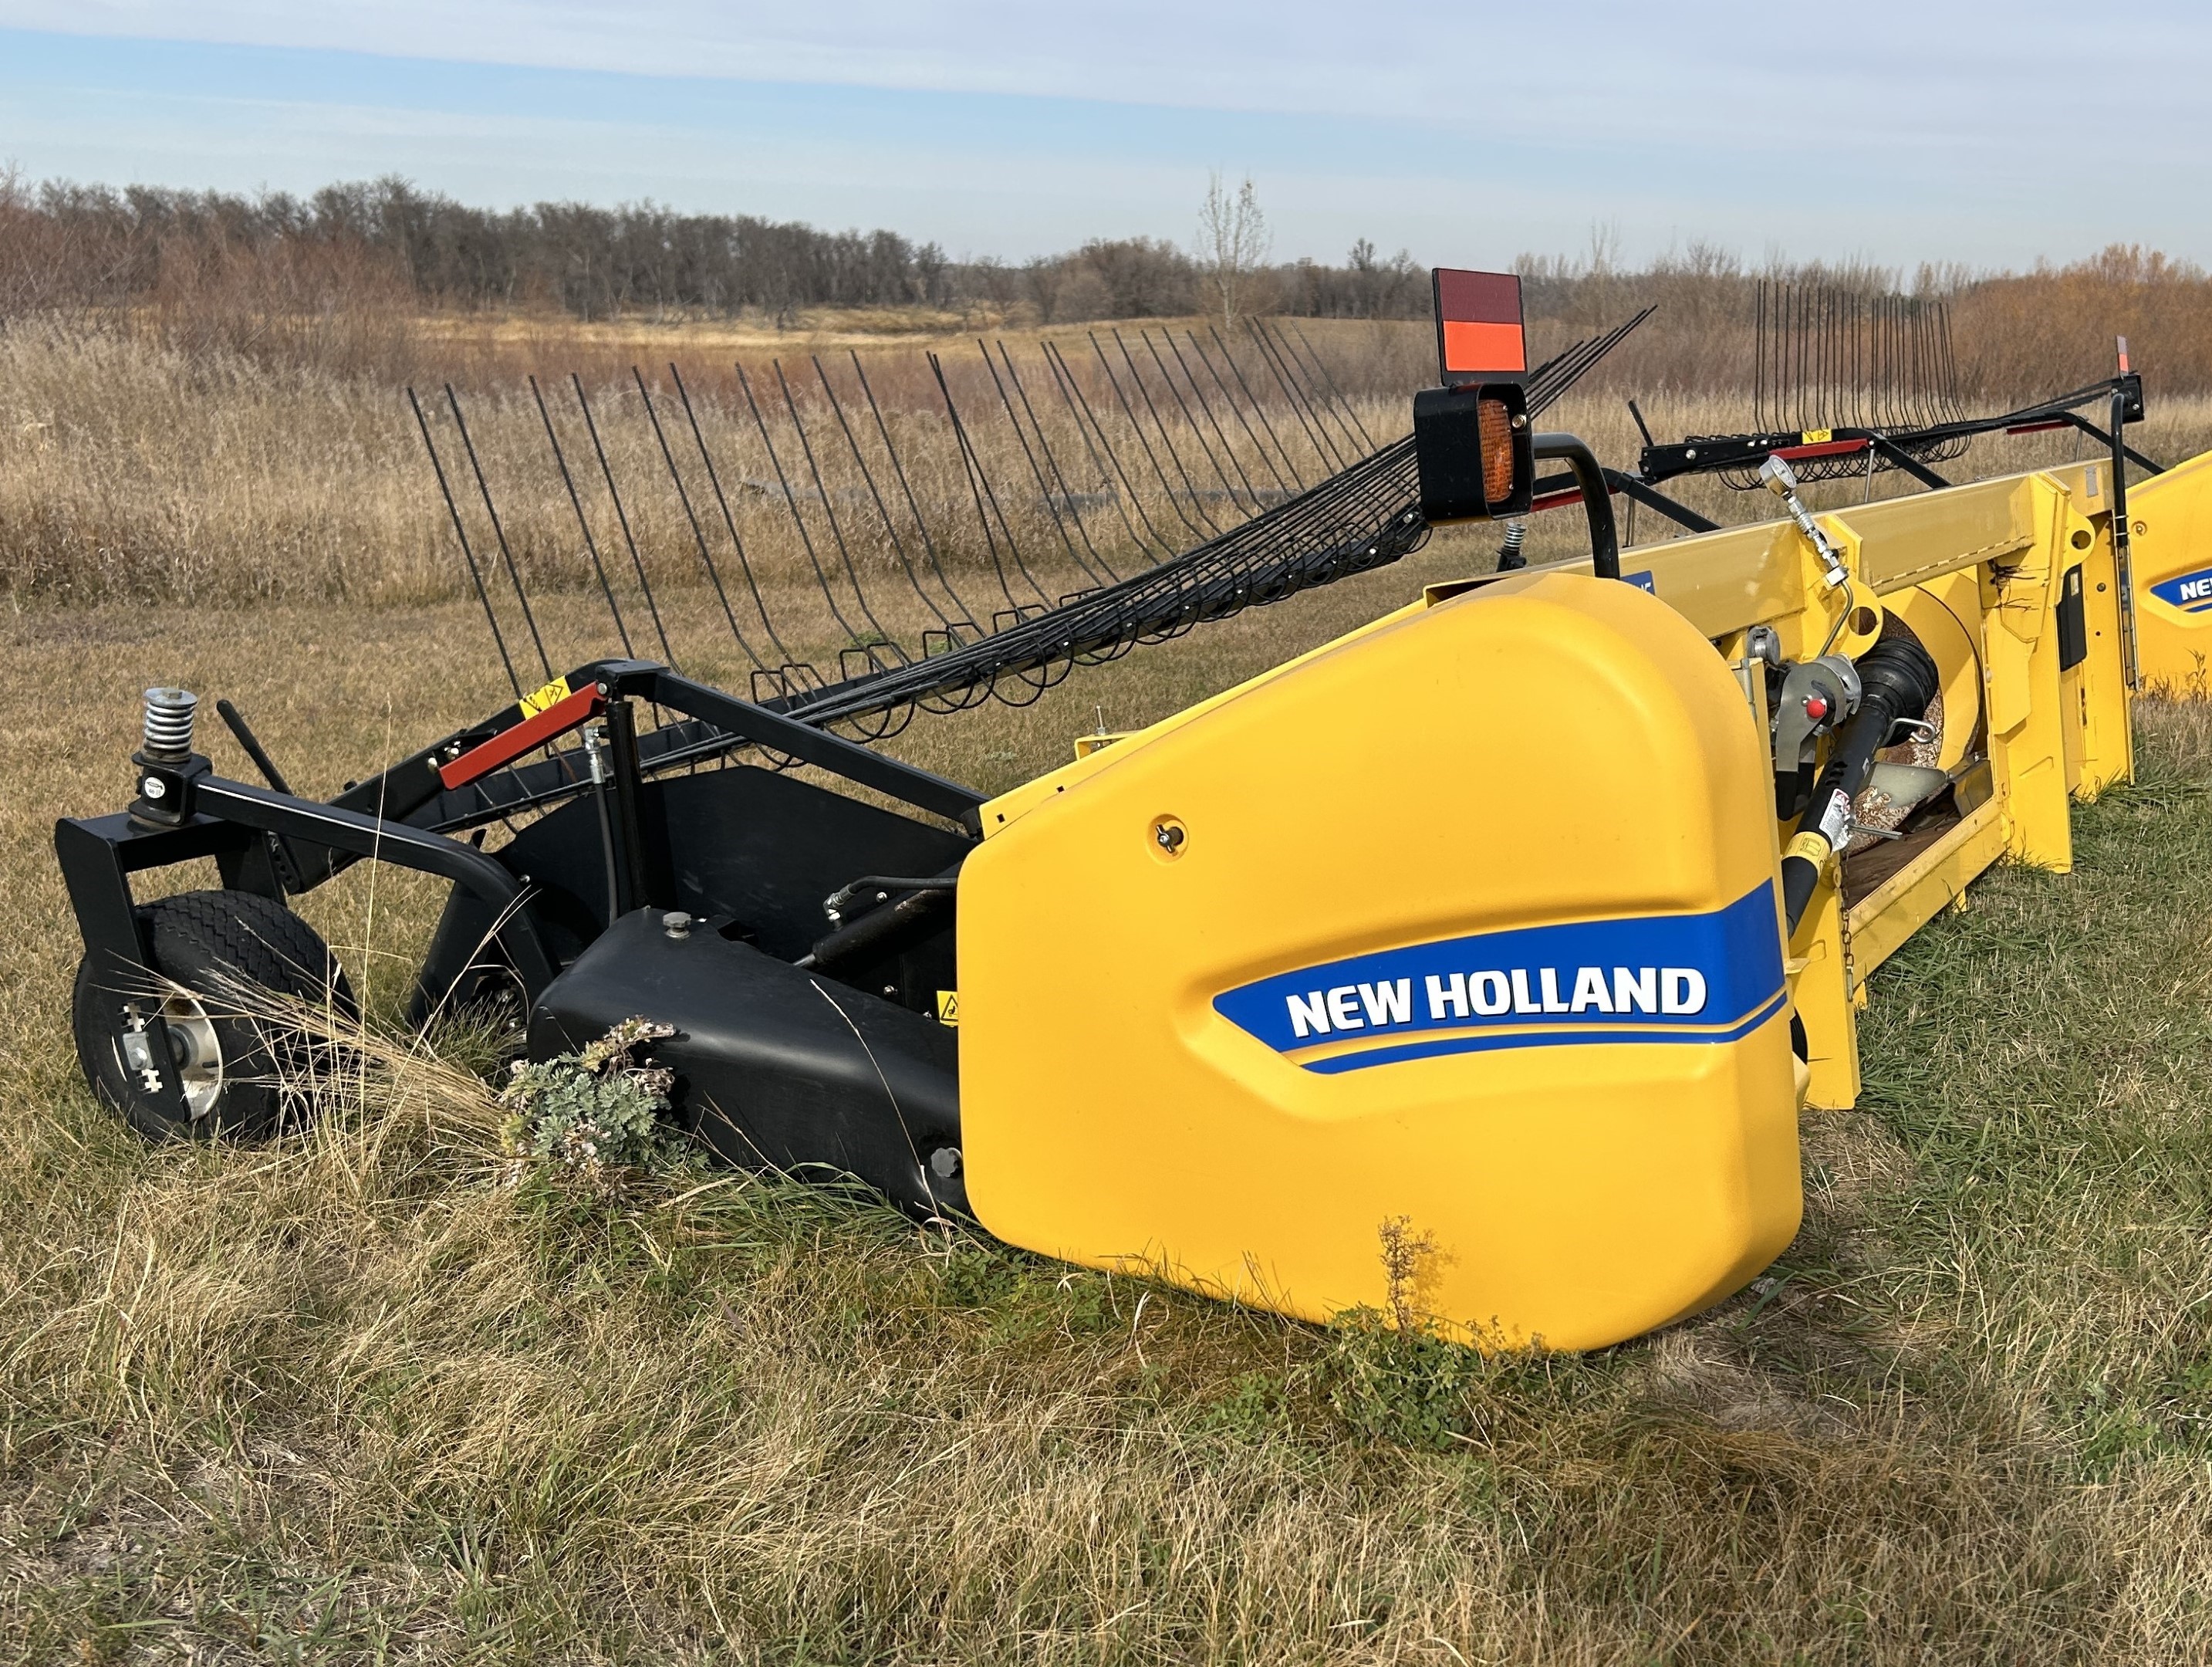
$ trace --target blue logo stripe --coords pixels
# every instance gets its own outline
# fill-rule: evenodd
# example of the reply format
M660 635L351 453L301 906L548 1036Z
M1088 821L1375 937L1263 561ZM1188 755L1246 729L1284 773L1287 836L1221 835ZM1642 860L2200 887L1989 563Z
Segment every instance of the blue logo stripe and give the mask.
M1753 1033L1782 1011L1785 999L1779 992L1763 1009L1724 1031L1689 1031L1654 1028L1550 1031L1522 1031L1504 1033L1445 1035L1399 1046L1384 1046L1305 1062L1305 1070L1336 1075L1354 1070L1425 1057L1540 1046L1645 1043L1676 1044L1732 1043Z
M1376 952L1275 975L1219 994L1215 1011L1255 1038L1316 1071L1338 1072L1431 1054L1496 1048L1614 1042L1719 1043L1738 1039L1778 1009L1784 987L1781 937L1771 880L1722 910L1700 914L1648 916L1512 928Z
M2185 611L2194 613L2212 609L2212 567L2185 574L2151 586L2153 594L2160 599Z

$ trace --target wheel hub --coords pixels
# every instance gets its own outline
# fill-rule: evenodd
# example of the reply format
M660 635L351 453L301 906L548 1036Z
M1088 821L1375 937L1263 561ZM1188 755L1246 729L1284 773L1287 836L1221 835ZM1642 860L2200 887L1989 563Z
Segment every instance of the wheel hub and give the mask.
M196 1122L211 1114L222 1092L224 1079L221 1044L214 1025L199 1001L188 995L177 992L162 1000L159 1013L168 1038L170 1056L191 1118ZM122 1031L120 1054L126 1069L149 1092L158 1089L160 1080L147 1027L140 1022Z

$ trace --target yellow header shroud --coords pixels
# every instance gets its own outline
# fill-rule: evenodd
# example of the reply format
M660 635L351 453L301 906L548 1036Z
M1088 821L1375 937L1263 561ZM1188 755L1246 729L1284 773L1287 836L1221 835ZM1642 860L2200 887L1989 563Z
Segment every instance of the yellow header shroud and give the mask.
M1316 1319L1392 1305L1382 1239L1421 1247L1404 1299L1457 1335L1490 1346L1601 1347L1698 1310L1740 1287L1786 1244L1799 1223L1796 1096L1782 991L1771 777L1757 724L1729 666L1681 613L1633 587L1554 573L1522 575L1389 618L994 801L960 888L963 1135L970 1197L984 1226L1008 1241L1088 1265L1140 1269L1193 1288Z

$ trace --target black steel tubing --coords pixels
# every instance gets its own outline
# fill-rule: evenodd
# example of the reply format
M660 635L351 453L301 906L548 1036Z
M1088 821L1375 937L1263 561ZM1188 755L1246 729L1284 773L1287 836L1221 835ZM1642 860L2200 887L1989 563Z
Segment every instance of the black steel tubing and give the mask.
M1618 540L1606 472L1586 442L1568 433L1540 433L1533 436L1532 447L1535 459L1565 461L1576 478L1588 516L1594 575L1602 580L1620 578Z
M553 978L553 966L522 903L523 888L501 863L467 845L400 823L206 776L194 784L194 806L202 812L236 824L272 832L304 844L317 844L438 875L460 885L484 901L499 922L495 935L533 998Z

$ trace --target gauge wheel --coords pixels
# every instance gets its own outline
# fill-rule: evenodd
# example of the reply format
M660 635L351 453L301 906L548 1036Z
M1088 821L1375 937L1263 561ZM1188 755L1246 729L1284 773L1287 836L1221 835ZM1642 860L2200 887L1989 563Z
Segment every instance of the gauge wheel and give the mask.
M350 1019L359 1011L343 970L314 928L278 901L237 890L181 893L140 906L135 912L155 978L121 990L102 988L89 953L77 970L73 1001L73 1028L82 1068L98 1096L147 1138L261 1139L305 1122L311 1109L310 1081L330 1050L277 1017L244 1011L237 987L246 983ZM167 1042L167 1060L158 1059L150 1020L157 1013ZM165 1079L171 1077L181 1092L182 1115Z

